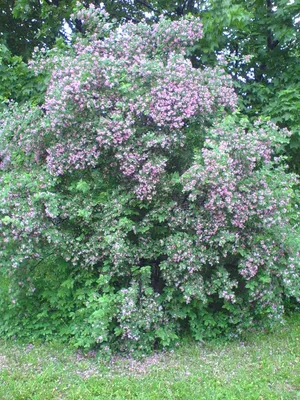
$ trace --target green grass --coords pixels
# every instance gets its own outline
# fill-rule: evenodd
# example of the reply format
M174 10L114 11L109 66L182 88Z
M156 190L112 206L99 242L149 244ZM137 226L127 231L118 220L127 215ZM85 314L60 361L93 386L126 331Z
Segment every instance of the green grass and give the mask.
M53 399L84 400L101 399L128 400L132 399L147 400L163 400L167 399L198 400L203 399L257 400L300 399L300 314L289 319L285 325L281 325L272 333L253 333L245 338L228 343L223 342L185 345L171 352L156 354L141 361L116 357L110 363L106 363L97 358L90 358L58 344L23 345L0 341L0 400L48 400Z

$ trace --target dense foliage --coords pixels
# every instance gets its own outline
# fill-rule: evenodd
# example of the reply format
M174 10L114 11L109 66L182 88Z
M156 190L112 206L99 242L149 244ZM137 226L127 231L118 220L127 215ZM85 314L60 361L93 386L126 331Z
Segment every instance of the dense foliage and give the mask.
M41 106L10 104L1 116L0 146L1 170L0 214L2 275L7 277L1 290L9 296L0 298L1 316L0 332L7 335L51 337L56 334L72 340L77 346L91 347L98 344L105 348L148 350L158 345L166 346L177 340L184 331L198 339L236 333L254 324L265 324L281 317L286 301L299 301L299 246L296 208L293 189L297 177L287 173L283 157L277 155L289 141L290 131L278 129L272 122L257 120L254 125L236 113L237 98L231 79L220 66L195 69L188 57L191 48L202 36L202 24L193 16L173 21L163 18L153 25L126 23L119 27L109 22L104 10L91 8L78 10L77 18L84 22L83 33L77 36L72 47L37 53L31 67L38 75L50 76L45 101Z
M109 0L83 0L79 2L86 8L91 4L98 6L103 2L111 17L120 22L131 21L135 23L145 18L149 21L156 22L159 15L164 15L171 19L175 20L184 15L201 16L203 27L203 37L189 51L194 66L214 66L220 53L226 54L228 58L226 70L233 78L236 90L239 95L239 107L243 113L253 120L263 115L267 116L282 127L288 128L292 133L289 141L283 150L289 157L289 164L292 170L299 173L300 167L298 153L300 148L299 119L300 112L299 61L299 29L300 13L299 0L255 0L250 2L246 0L124 0L119 1ZM30 72L22 61L29 59L35 46L50 48L55 44L58 35L62 42L68 43L68 35L65 27L74 32L82 32L83 26L79 15L75 20L70 17L77 0L47 0L43 1L23 0L0 0L0 54L5 49L5 56L0 55L0 99L14 99L21 102L31 97L34 103L40 100L43 82L33 80Z

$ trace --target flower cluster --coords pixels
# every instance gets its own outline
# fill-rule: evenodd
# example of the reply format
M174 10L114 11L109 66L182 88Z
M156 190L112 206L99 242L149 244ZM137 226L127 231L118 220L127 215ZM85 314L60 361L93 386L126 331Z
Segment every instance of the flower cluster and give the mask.
M87 25L91 36L78 38L74 47L75 54L55 55L44 107L49 121L42 134L45 138L48 170L55 175L62 175L76 169L83 170L89 166L96 167L97 161L108 154L117 160L120 170L137 184L135 191L139 199L150 199L155 193L166 164L163 160L168 152L180 145L184 146L185 129L190 122L198 119L205 120L223 107L234 108L237 100L229 77L220 68L200 70L194 69L190 61L184 57L187 47L195 43L202 36L202 25L196 17L173 22L163 18L152 27L144 23L136 24L128 23L116 29L105 21L103 10L82 10L80 16L85 20L94 22ZM158 166L152 165L159 152L160 154ZM148 140L150 132L155 132L152 141ZM94 23L100 15L99 24ZM44 61L41 68L45 69Z

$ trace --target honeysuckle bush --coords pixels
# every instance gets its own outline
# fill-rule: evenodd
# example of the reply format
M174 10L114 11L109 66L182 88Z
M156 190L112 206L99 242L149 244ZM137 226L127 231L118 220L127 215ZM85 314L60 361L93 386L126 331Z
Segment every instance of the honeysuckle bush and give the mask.
M0 298L1 316L0 333L7 336L52 338L55 334L79 347L142 352L175 343L184 335L190 335L199 340L224 334L234 335L249 327L268 324L281 318L286 304L300 301L299 264L299 221L294 187L298 179L287 171L284 158L278 155L289 139L289 132L278 128L268 121L259 121L253 126L236 111L237 99L230 79L221 67L195 69L188 57L192 46L202 37L202 26L197 18L191 17L172 22L162 17L155 25L129 23L119 26L108 22L105 10L92 8L77 11L84 22L83 33L75 38L71 47L37 52L31 66L36 73L48 76L49 82L44 104L40 106L9 104L1 115L0 162L1 293Z

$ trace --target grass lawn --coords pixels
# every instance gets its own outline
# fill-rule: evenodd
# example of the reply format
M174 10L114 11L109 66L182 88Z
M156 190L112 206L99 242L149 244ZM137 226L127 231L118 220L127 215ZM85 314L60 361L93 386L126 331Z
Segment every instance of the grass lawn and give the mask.
M84 400L101 399L128 400L132 399L149 400L180 399L185 400L216 399L245 400L300 399L300 314L290 317L284 326L279 326L275 332L252 334L243 339L227 343L221 341L212 343L200 344L196 343L185 345L171 352L157 354L140 361L129 359L115 358L109 363L105 363L97 358L86 357L68 348L55 344L35 345L31 344L23 345L0 341L0 400L48 400L53 399Z

